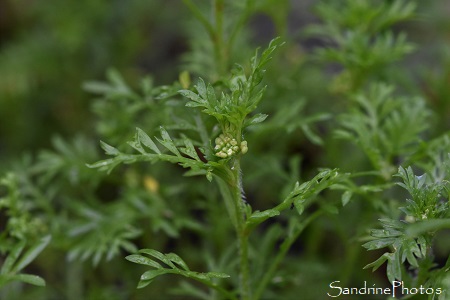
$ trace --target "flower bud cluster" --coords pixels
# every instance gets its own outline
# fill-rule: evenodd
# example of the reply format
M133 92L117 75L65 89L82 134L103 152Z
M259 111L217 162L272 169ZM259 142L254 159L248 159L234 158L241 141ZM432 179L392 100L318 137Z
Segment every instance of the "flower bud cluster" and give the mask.
M214 149L216 153L214 154L217 156L221 158L227 158L232 156L240 152L244 154L248 151L247 141L242 141L239 146L237 140L234 138L229 134L222 134L214 140L216 145Z

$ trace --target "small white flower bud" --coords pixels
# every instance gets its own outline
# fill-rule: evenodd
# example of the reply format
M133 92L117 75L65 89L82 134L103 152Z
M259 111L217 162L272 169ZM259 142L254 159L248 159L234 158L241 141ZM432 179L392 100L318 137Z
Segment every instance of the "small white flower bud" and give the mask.
M226 158L227 156L227 154L221 151L217 153L216 152L216 156L220 157L221 158Z
M248 150L247 141L242 141L241 144L241 148L240 146L242 154L248 153L247 152Z
M223 158L227 158L232 156L240 152L242 150L244 154L247 150L247 145L246 141L243 141L239 147L239 145L236 139L230 134L225 134L221 133L215 140L215 145L214 149L216 153L215 155L218 157Z

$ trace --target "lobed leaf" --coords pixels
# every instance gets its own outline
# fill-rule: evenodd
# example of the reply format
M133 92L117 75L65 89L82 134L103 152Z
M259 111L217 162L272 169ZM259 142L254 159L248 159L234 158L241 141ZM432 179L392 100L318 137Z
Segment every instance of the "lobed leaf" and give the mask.
M167 258L171 261L183 268L186 271L190 271L187 265L177 254L173 253L168 253L170 254L166 254L166 258Z
M399 248L397 251L388 256L387 272L387 276L390 282L397 280L401 281L402 278L401 265L400 253Z
M264 121L268 116L267 114L262 114L260 113L253 116L247 120L246 121L245 126L248 126L260 123Z
M23 254L23 255L17 263L12 270L12 272L16 273L24 268L36 258L43 250L48 244L51 240L51 236L49 235L42 238L35 244Z
M120 151L114 147L102 141L100 141L101 147L105 152L108 155L116 156L120 154Z
M342 195L341 199L342 205L343 206L347 205L350 201L351 198L353 194L353 192L349 190L345 191Z
M143 281L150 283L155 277L165 274L170 273L170 270L164 269L159 269L155 270L151 270L147 271L141 275L140 280Z
M183 259L176 254L172 253L164 254L158 251L151 249L142 249L137 252L151 256L165 263L169 268L164 267L152 259L145 257L140 254L135 254L127 256L126 259L132 262L150 266L156 268L156 269L146 271L141 276L137 288L139 289L144 287L151 283L158 276L166 274L176 274L199 281L210 286L215 286L210 283L213 278L229 278L230 276L224 273L212 272L206 273L202 273L191 271ZM177 267L181 267L181 269Z
M158 141L166 148L171 152L177 156L181 156L181 155L170 136L166 130L161 126L160 128L162 140L157 138Z
M137 137L138 141L148 148L155 152L157 154L161 154L160 150L159 149L153 141L142 129L138 128L136 128L137 132Z
M253 228L257 225L263 222L269 218L279 215L280 213L278 210L274 209L270 209L263 211L259 211L253 212L251 216L247 219L245 226L249 229Z
M10 280L15 280L20 281L37 286L42 286L42 287L46 285L45 280L41 277L36 275L26 274L17 274L15 275L10 277Z
M23 241L19 241L13 248L5 260L2 266L0 274L5 274L12 273L13 271L13 266L18 259L24 248L27 242Z
M197 161L201 161L200 157L199 157L191 140L186 137L184 137L183 141L185 145L185 148L180 149L183 153Z
M383 239L379 239L371 241L368 242L362 245L362 246L368 250L372 250L381 249L391 245L395 242L396 239L394 238L385 238Z
M373 272L377 270L380 266L384 264L385 261L389 260L392 254L390 253L384 253L382 256L373 262L365 266L364 267L363 269L373 268L372 269Z
M193 100L186 104L186 106L193 107L201 106L205 106L207 105L207 101L204 99L200 97L195 93L189 90L180 90L179 93L183 96L187 98Z
M146 265L159 269L163 267L160 264L153 260L147 257L137 254L133 254L125 257L125 259L134 263L145 265Z

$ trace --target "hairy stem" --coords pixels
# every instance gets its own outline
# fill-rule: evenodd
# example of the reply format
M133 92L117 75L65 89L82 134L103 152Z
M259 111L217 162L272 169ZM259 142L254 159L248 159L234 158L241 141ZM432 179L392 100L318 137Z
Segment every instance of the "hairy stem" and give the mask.
M232 163L232 165L230 169L232 174L232 180L226 182L219 178L216 179L219 186L221 194L224 200L226 208L236 233L238 241L238 246L240 267L239 274L239 280L240 300L246 300L251 299L250 284L248 249L249 245L248 242L249 234L245 227L246 215L246 208L242 196L242 184L240 164L239 158L236 158Z
M251 299L250 286L249 268L248 247L249 238L248 233L245 229L246 213L245 204L242 198L242 181L240 165L240 158L236 158L233 163L232 169L236 183L231 187L234 191L234 199L238 214L237 234L238 236L240 263L240 292L242 300Z

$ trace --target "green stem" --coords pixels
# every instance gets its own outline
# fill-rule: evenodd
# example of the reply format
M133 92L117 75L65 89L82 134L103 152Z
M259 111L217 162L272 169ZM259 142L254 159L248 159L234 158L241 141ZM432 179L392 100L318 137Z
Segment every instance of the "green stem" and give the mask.
M244 202L242 198L242 183L240 163L240 158L238 157L233 161L231 170L232 170L235 181L233 185L229 187L232 191L233 196L237 214L237 231L239 252L240 262L240 276L239 280L240 284L240 296L242 300L251 299L250 286L249 270L248 247L248 239L249 237L247 231L245 230L246 212L245 206Z
M211 37L214 35L214 29L210 22L207 19L198 8L191 0L182 0L183 2L188 8L191 12L203 25Z
M212 35L212 39L214 46L214 50L216 58L217 64L217 72L219 77L225 75L226 71L227 71L228 49L225 43L224 34L223 20L224 16L224 0L213 0L213 15L215 27L214 34Z
M68 300L73 300L82 299L85 295L84 296L83 282L81 279L83 275L83 262L69 262L66 271L66 296Z
M271 263L264 276L260 282L255 292L254 300L260 299L266 287L270 281L274 276L279 266L285 257L292 244L297 240L299 236L303 231L309 224L323 213L323 212L319 210L314 213L302 222L296 227L292 231L287 238L283 241L277 254L275 258Z
M251 299L250 286L249 267L248 250L249 234L245 229L246 215L246 211L245 204L242 198L242 181L240 165L240 158L236 158L236 160L234 161L232 169L234 173L236 179L236 183L233 187L235 196L235 200L236 206L238 210L238 232L237 232L239 240L240 269L240 286L241 298L242 300Z
M246 5L244 11L241 15L237 22L236 22L234 27L230 35L229 42L228 40L229 49L233 49L232 48L237 36L241 29L247 21L249 17L253 7L255 0L246 0Z
M248 249L248 235L244 232L239 233L239 244L240 266L240 289L241 299L244 300L251 299L250 286L249 270Z
M341 270L341 274L339 278L340 278L343 285L344 286L348 286L346 285L350 284L351 276L355 273L355 269L358 265L356 263L361 253L360 248L361 250L361 246L360 244L353 241L352 240L351 244L346 246L346 254L345 256L343 268ZM350 238L345 241L347 241L351 238L349 237Z
M228 183L224 181L218 176L216 176L216 182L218 183L221 194L224 201L227 212L230 218L232 224L236 232L239 232L238 219L238 211L239 211L235 204L234 198L230 188L232 185L232 183Z
M247 300L251 299L249 265L248 251L249 243L249 234L245 227L246 215L246 207L242 198L242 183L239 157L233 160L232 165L230 169L232 174L232 180L226 182L219 178L217 181L229 215L236 232L238 240L238 247L240 263L239 287L241 300Z
M218 77L224 76L227 71L228 65L228 59L229 47L226 45L224 35L224 0L212 0L212 4L213 8L212 13L213 22L211 22L207 19L196 5L190 0L182 0L191 12L200 22L206 30L213 44L214 50L215 59L217 63L217 73Z
M228 291L221 287L206 280L196 279L194 280L196 280L207 286L208 286L213 289L214 289L224 296L226 297L226 299L234 300L238 300L238 298Z

